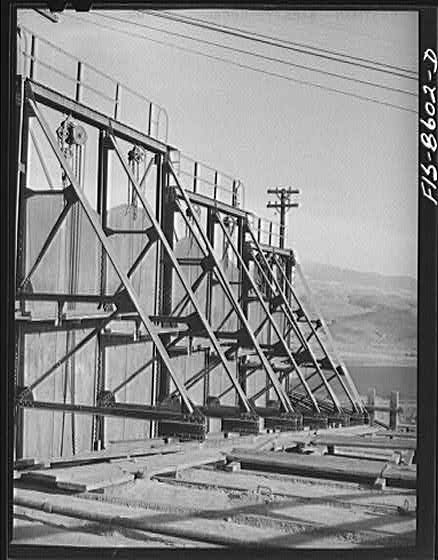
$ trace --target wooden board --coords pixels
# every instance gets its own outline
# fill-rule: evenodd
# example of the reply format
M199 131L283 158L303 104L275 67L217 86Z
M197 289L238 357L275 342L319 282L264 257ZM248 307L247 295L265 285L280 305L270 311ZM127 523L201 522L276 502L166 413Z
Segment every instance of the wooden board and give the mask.
M38 470L25 473L22 474L22 480L27 480L73 491L82 492L95 490L118 484L129 482L134 480L134 476L119 468L117 465L107 463L105 464L80 466L72 468Z
M414 465L399 466L388 464L383 472L383 478L391 481L392 485L396 486L400 486L412 488L415 488L415 486L410 486L411 482L416 480L416 466Z
M180 470L217 462L225 459L225 455L218 450L202 450L189 453L178 453L170 455L146 458L129 461L117 461L117 466L126 472L133 474L138 477L147 478L160 474L171 473Z
M18 471L34 469L39 469L44 467L48 464L44 461L41 461L37 459L33 458L25 458L17 460L13 464L13 469Z
M352 457L360 459L367 459L380 461L387 462L395 462L398 456L399 460L401 455L393 451L387 451L368 449L345 447L339 447L337 446L334 451L331 455L337 456Z
M107 461L110 460L130 457L158 455L162 454L175 453L182 450L181 445L174 444L164 445L158 445L156 448L146 444L142 445L138 445L125 448L119 448L115 449L111 447L105 450L97 452L90 452L68 457L61 457L50 460L50 466L55 468L60 467L77 466Z
M404 439L400 438L394 439L383 439L383 441L379 438L370 438L336 435L325 435L323 436L318 436L312 440L312 444L319 445L333 446L370 448L389 450L415 450L417 446L416 441L412 439Z
M404 431L400 430L394 431L396 430L380 430L374 433L372 437L400 438L417 439L416 428L414 425L413 428L415 428L415 432Z
M382 471L389 485L401 486L415 489L416 479L416 469L412 467L393 467L389 469L381 461L340 457L327 455L321 456L290 453L261 452L257 453L243 449L234 449L227 454L227 460L240 461L242 468L256 470L265 470L273 472L356 482L364 482L371 483L377 478L382 476Z

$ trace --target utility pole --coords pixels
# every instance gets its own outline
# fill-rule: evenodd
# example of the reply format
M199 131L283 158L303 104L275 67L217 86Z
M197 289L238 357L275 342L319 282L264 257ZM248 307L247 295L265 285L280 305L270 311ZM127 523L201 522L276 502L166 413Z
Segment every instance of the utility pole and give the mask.
M290 187L284 187L280 188L267 189L267 194L273 194L277 195L278 200L267 202L267 208L274 208L278 210L280 214L280 248L284 248L286 235L286 213L291 208L295 208L299 206L298 202L292 202L291 199L292 195L300 194L299 189L293 189Z

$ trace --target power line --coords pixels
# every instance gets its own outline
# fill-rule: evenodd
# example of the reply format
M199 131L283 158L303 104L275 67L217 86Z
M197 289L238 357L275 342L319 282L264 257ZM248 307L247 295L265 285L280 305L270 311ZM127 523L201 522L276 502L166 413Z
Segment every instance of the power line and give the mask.
M338 78L357 83L411 96L416 97L416 93L393 87L336 73L312 67L257 53L211 41L198 38L185 34L171 31L136 22L132 22L118 17L99 14L101 17L123 23L177 37L212 46L240 54L252 56L263 60L323 74L332 77Z
M207 54L199 51L160 40L147 37L145 35L112 27L106 24L82 18L76 14L73 16L64 13L64 17L76 18L86 23L91 23L95 26L132 37L136 37L144 40L176 49L185 52L193 54L232 65L237 67L246 69L269 76L308 86L354 98L397 109L412 113L417 114L417 111L412 109L376 99L344 91L314 83L309 81L301 80L280 74L264 70L213 55Z
M256 32L251 32L243 29L212 22L198 18L187 16L176 15L163 11L157 12L150 10L139 10L140 12L190 25L195 26L265 44L326 59L385 73L412 80L417 80L417 76L407 76L399 72L415 74L417 73L413 70L362 57L355 56L327 49L318 48L308 44L277 38ZM346 60L337 57L344 57L352 60ZM398 72L383 69L389 68ZM317 52L312 52L305 49L310 49Z
M45 9L34 9L34 13L35 12L47 19L53 23L58 23L59 21L59 17L57 13L53 13L49 11L51 10Z

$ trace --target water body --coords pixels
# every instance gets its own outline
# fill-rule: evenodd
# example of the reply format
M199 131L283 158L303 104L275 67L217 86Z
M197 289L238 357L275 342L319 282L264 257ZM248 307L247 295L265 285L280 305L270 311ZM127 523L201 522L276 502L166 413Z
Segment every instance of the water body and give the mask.
M347 366L354 380L358 390L361 395L366 395L368 388L374 387L378 395L384 397L389 396L391 391L400 391L400 399L416 399L417 395L417 368L410 366L348 366L347 362Z

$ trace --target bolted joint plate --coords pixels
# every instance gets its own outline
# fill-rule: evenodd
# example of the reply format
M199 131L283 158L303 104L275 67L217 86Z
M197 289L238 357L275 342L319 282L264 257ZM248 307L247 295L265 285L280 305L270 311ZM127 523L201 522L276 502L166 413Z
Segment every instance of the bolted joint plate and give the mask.
M115 295L114 302L117 308L120 313L127 313L136 311L136 307L135 307L129 294L125 288Z
M32 390L27 387L18 386L15 390L15 405L20 406L30 405L34 402L34 398Z
M115 397L113 392L108 390L104 390L99 392L97 396L96 401L97 406L104 407L110 407L116 404L116 402Z
M205 272L209 272L213 270L215 266L215 261L214 256L210 254L205 257L201 262L201 267L204 273Z
M148 228L145 233L148 238L150 243L153 243L157 241L158 239L158 233L154 226L152 226Z
M270 312L272 313L283 303L283 299L281 295L274 295L276 296L272 297L269 303Z
M76 202L77 200L77 195L72 185L71 184L65 187L64 187L63 191L62 191L65 203L66 204L72 204Z
M249 260L247 261L254 260L254 256L253 249L250 243L251 242L245 242L243 245L243 256L244 260Z
M185 322L192 333L190 333L193 337L196 333L197 336L206 336L206 330L199 314L196 311L191 314L185 317Z

